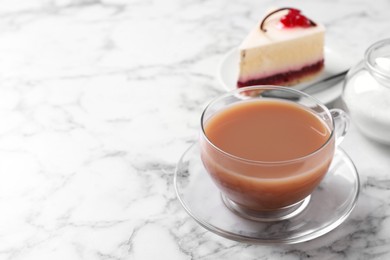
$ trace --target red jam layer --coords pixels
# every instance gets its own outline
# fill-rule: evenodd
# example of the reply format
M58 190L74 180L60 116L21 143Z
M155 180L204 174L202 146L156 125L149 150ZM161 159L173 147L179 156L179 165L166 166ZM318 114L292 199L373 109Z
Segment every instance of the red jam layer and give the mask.
M268 77L249 80L244 82L240 81L237 82L237 87L239 88L247 86L262 85L278 85L282 86L287 85L291 82L303 77L308 76L317 72L321 70L324 66L324 60L322 60L318 62L308 66L306 66L299 70L294 71L290 71L273 75Z

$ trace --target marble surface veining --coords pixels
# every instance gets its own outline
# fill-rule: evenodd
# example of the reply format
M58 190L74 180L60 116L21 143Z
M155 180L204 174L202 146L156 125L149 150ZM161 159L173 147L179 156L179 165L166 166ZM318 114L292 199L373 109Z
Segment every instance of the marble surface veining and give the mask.
M0 8L0 259L265 259L390 259L390 148L372 142L364 137L352 126L342 145L355 163L361 178L361 194L357 206L345 223L330 233L312 241L290 246L265 246L240 243L217 236L198 225L184 210L176 198L172 182L175 166L182 153L197 138L200 112L211 99L224 92L215 79L217 67L224 54L238 44L267 8L274 6L295 6L327 26L327 45L338 50L340 54L358 61L370 43L390 36L390 1L338 0L267 1L177 0L158 1L142 0L1 0Z

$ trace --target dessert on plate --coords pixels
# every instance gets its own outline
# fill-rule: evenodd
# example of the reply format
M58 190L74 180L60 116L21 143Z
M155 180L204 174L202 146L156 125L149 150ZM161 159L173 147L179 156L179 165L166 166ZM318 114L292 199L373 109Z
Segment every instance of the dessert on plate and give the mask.
M269 13L256 26L243 41L239 47L240 56L239 73L237 87L257 85L273 85L290 86L307 81L318 75L324 69L324 42L325 26L311 20L302 14L300 10L293 8L280 8Z

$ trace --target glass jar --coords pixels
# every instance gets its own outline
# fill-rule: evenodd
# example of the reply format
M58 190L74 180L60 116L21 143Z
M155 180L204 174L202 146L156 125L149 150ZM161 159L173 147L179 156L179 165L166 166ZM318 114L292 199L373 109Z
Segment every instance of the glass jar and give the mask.
M350 114L352 120L359 130L368 137L381 143L390 144L390 39L386 39L375 43L369 47L365 53L364 59L351 69L347 74L343 89L342 98Z

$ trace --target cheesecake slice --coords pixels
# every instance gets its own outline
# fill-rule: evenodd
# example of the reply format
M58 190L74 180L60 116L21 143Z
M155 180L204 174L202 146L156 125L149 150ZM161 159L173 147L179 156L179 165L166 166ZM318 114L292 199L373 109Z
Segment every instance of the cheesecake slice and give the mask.
M282 8L269 13L262 21L261 20L243 41L239 47L240 55L240 65L239 76L237 84L238 87L257 85L272 85L291 86L311 79L321 73L324 67L324 39L325 29L323 25L316 23L302 15L299 10L291 8Z

